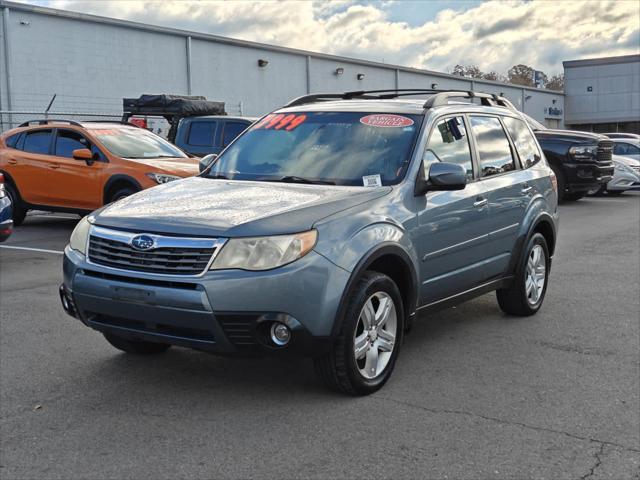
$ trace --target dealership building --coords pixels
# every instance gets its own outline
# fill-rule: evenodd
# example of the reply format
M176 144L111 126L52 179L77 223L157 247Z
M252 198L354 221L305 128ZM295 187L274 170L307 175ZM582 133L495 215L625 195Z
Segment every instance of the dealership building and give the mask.
M640 133L640 54L623 56L567 61L563 62L565 75L565 124L570 128L598 132L627 132Z
M0 28L0 130L29 119L41 117L55 94L55 99L48 112L53 118L56 113L73 118L83 118L91 114L122 115L122 97L135 97L145 93L160 93L202 95L211 100L225 101L227 113L257 116L275 109L295 97L314 92L337 92L372 89L423 88L473 90L505 95L516 107L549 126L563 127L564 93L468 78L431 71L231 39L214 35L168 28L0 0L1 18Z

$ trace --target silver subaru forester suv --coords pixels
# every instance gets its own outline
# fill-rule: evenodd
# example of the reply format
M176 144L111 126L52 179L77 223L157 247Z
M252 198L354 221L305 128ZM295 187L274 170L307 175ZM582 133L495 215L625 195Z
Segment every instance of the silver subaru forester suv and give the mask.
M416 316L496 290L499 307L509 315L533 315L541 307L547 288L558 223L556 181L533 134L511 103L503 97L475 92L418 90L394 90L307 95L260 119L216 157L204 158L201 175L148 189L91 213L77 225L64 254L64 281L59 290L64 310L103 335L117 349L136 354L158 354L175 345L216 353L301 355L313 357L320 377L333 389L356 395L373 393L389 379L400 351L403 337Z

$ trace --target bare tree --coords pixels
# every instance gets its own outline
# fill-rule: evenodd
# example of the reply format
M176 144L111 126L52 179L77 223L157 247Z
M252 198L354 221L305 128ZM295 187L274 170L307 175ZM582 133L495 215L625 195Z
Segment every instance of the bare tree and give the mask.
M564 89L564 74L557 74L551 76L545 84L545 88L552 90L563 91Z

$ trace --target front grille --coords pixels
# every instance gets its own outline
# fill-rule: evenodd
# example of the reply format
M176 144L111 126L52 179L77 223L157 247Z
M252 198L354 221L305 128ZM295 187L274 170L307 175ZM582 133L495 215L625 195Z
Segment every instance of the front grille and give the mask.
M148 251L140 251L135 249L127 243L121 241L92 234L90 238L88 251L89 259L92 263L109 267L127 270L159 274L180 275L197 275L204 272L216 251L216 247L196 248L183 246L161 247Z
M601 141L598 143L597 158L598 162L606 163L610 163L612 160L613 143L609 141Z

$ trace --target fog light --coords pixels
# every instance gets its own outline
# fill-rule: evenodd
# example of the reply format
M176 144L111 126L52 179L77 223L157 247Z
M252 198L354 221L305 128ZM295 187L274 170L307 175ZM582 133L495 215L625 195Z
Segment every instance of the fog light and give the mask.
M272 324L270 331L272 342L278 346L283 346L287 344L290 340L291 334L290 329L285 325L281 323L276 322Z

